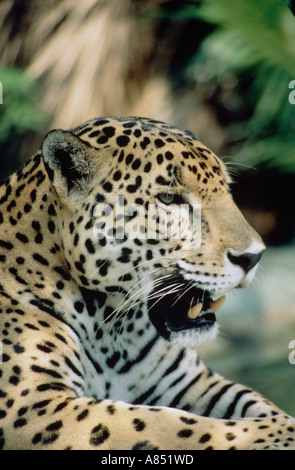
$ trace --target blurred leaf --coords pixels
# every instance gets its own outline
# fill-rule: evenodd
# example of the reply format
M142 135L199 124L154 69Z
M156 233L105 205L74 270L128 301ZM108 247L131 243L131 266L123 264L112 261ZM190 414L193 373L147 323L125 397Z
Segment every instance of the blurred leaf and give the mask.
M8 66L0 67L0 79L3 89L3 104L0 105L0 143L6 142L16 134L20 135L25 134L28 130L41 131L45 122L45 118L38 105L37 100L37 93L35 84L26 76L22 70L16 67Z
M215 30L205 38L190 65L191 74L199 66L208 72L202 76L207 78L208 84L223 85L233 75L237 78L238 86L236 91L239 95L242 108L247 119L233 124L229 127L229 134L234 142L241 141L241 146L234 146L235 156L254 165L261 163L279 167L285 171L295 171L295 141L292 137L295 130L295 107L289 103L288 98L290 91L288 87L290 81L295 79L295 18L287 7L287 3L281 0L205 0L182 10L182 15L186 14L215 26Z
M244 145L240 146L238 150L235 151L235 157L247 164L256 165L258 160L260 164L270 168L279 167L283 171L295 173L295 136L285 136L283 140L281 135L278 136L264 139L252 142L250 141Z

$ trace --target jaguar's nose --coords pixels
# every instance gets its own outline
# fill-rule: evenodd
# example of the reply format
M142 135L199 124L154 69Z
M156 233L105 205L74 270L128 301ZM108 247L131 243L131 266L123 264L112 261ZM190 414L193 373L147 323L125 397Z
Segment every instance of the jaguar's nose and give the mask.
M257 253L245 253L241 255L242 254L233 254L230 250L227 254L227 256L231 263L240 266L244 271L246 275L252 268L253 268L257 265L260 260L264 250L261 251Z

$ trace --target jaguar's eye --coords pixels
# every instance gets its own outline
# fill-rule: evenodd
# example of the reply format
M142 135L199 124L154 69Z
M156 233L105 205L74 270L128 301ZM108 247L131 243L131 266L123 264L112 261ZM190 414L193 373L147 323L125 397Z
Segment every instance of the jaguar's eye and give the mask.
M171 193L159 193L157 196L157 197L160 201L166 205L175 204L180 204L184 202L183 198L180 195Z

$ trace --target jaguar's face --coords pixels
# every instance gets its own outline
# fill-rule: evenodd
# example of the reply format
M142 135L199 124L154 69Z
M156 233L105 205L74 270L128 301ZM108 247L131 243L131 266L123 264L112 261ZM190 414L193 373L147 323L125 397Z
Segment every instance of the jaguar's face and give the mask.
M229 178L223 164L215 155L189 134L161 123L137 119L107 119L83 126L71 133L61 133L51 136L44 153L47 166L52 167L51 149L55 147L55 171L51 178L56 189L68 202L68 221L63 211L63 236L67 261L77 282L86 288L104 290L121 309L120 314L127 313L146 302L150 319L161 335L170 340L176 339L193 338L193 342L202 342L216 334L216 313L224 300L223 295L233 288L246 286L253 278L264 247L258 235L247 223L233 201L228 191ZM65 155L68 151L71 169L65 173ZM65 178L68 186L67 195L64 190ZM62 148L62 166L58 161L61 157Z
M230 181L222 162L204 147L193 148L189 151L180 143L173 153L173 170L168 174L161 175L160 183L166 183L166 188L159 184L159 179L156 175L150 189L159 209L156 238L162 235L159 243L154 245L153 252L154 263L152 267L158 270L152 274L154 286L149 296L149 313L151 320L158 330L166 339L198 344L214 337L217 331L216 312L223 305L226 293L237 287L246 287L253 280L264 246L259 236L247 223L233 201L228 189ZM170 238L165 236L167 232L167 224Z

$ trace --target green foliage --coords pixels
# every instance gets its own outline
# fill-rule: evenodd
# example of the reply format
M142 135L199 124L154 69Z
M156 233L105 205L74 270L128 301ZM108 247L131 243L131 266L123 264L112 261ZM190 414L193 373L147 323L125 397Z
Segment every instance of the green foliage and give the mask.
M37 103L35 83L29 80L22 70L16 67L8 66L0 66L0 79L3 91L3 104L0 104L0 144L6 144L17 136L22 135L31 130L36 131L41 131L45 121L45 119Z
M295 80L295 19L284 0L205 0L199 3L195 0L195 4L181 10L179 14L183 18L194 18L215 26L214 30L204 40L192 60L189 73L193 73L196 67L204 67L207 72L207 84L223 84L235 77L238 83L236 88L239 99L239 105L247 118L230 126L229 132L232 142L240 142L232 149L235 157L252 165L262 164L276 167L282 170L295 172L295 105L289 104L289 94L293 91L288 88L290 81Z

